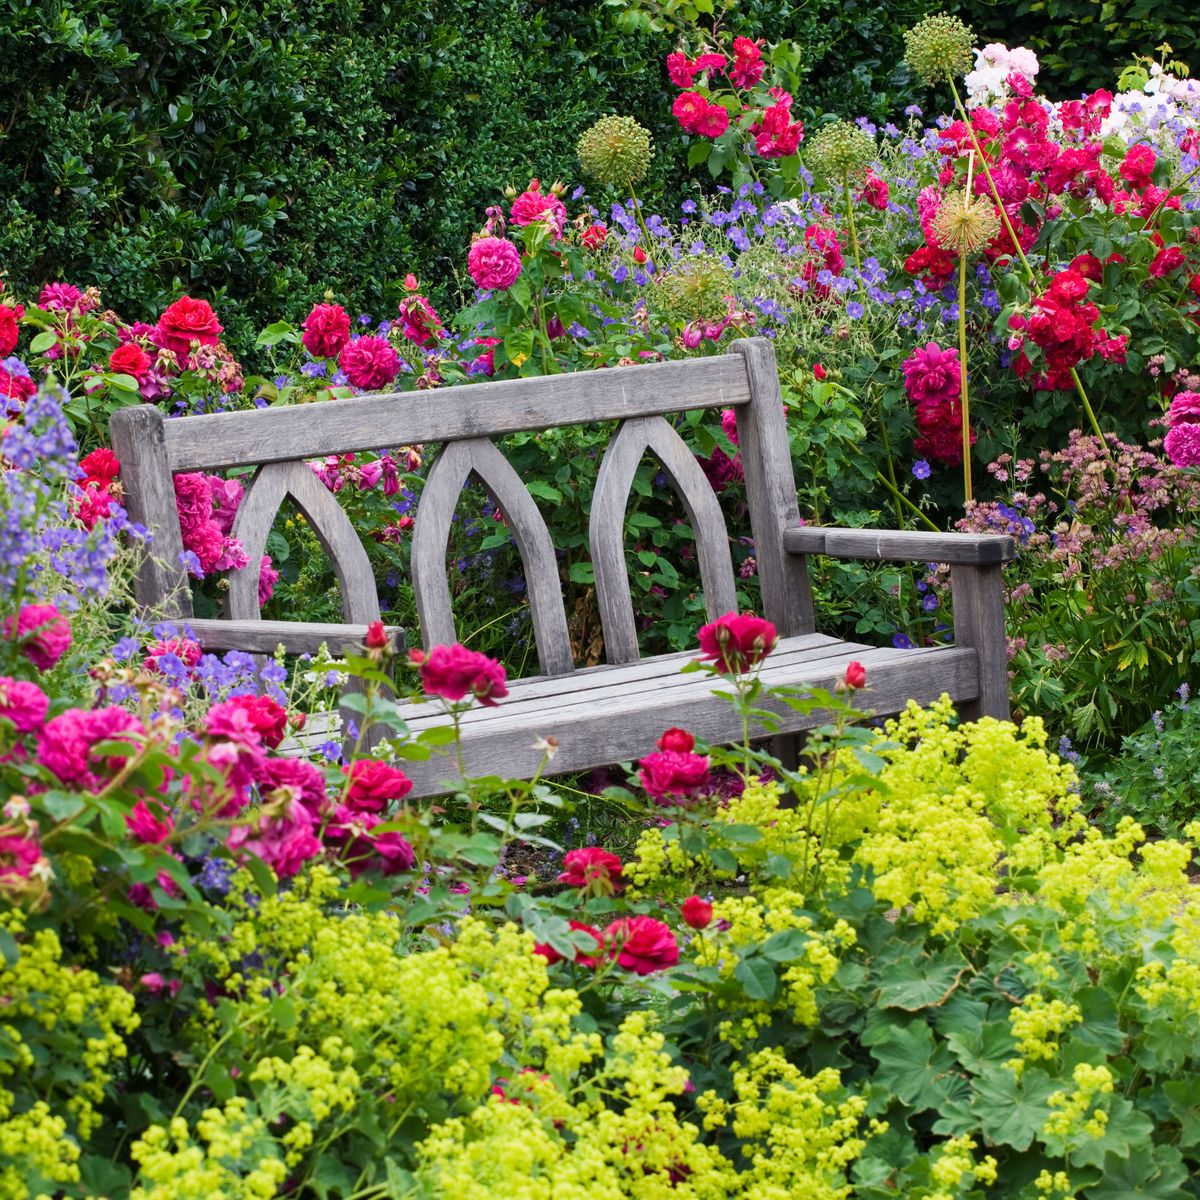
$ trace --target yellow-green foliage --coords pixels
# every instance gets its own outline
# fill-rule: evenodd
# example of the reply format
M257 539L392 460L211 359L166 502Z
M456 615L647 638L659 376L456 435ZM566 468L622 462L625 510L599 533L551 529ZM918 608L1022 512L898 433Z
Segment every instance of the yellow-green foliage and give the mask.
M132 995L117 985L103 982L95 972L64 966L61 942L53 929L25 930L26 919L18 910L0 911L0 929L14 937L19 950L12 965L0 956L0 1200L22 1200L79 1180L80 1140L86 1141L100 1123L98 1110L111 1076L113 1060L125 1057L124 1035L138 1026ZM70 1081L56 1079L55 1066L73 1067Z

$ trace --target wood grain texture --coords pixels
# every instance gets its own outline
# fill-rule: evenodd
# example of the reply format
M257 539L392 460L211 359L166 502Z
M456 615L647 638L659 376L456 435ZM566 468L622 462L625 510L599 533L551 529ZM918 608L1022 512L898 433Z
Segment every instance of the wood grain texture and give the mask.
M254 568L265 552L266 542L284 500L290 496L329 557L341 590L343 615L348 623L365 625L380 618L378 596L370 563L360 539L337 500L304 462L272 463L258 469L247 489L232 526L232 536L241 540L250 563L244 570L230 573L226 609L231 620L250 621L259 616L258 589L259 572Z
M970 564L1004 563L1015 558L1016 548L1013 539L1005 535L984 535L965 533L937 533L810 526L784 530L783 545L792 554L825 554L833 557L882 561L901 561Z
M756 560L763 601L763 614L775 624L782 637L813 632L816 623L805 557L786 553L781 540L783 530L800 525L788 434L773 348L768 338L734 340L729 349L744 360L751 402L737 411L740 450L744 468Z
M965 707L963 715L968 719L989 716L1002 720L1010 720L1010 703L1002 567L998 564L977 565L951 564L951 573L955 644L974 648L977 654L979 675L977 699Z
M741 727L729 704L711 694L711 682L705 677L692 675L684 686L661 693L651 685L632 690L614 681L611 692L595 696L604 717L587 708L544 711L536 698L523 699L521 680L512 685L510 697L501 703L510 710L508 721L479 721L476 709L465 716L463 749L468 774L530 777L541 765L542 752L534 746L536 737L555 737L559 749L548 771L555 775L638 758L653 750L655 741L668 726L677 725L716 745L738 741ZM946 691L959 703L972 701L976 692L976 661L973 649L954 648L902 651L890 649L856 650L792 668L785 682L833 689L852 657L866 665L870 688L854 695L855 704L877 714L899 711L910 697L927 704ZM438 794L456 774L449 758L439 758L404 764L404 770L415 780L414 796ZM787 733L809 729L828 718L820 713L801 715L782 705L770 704ZM404 715L414 733L446 721L431 705L415 705ZM687 658L678 655L674 663L663 661L663 682Z
M707 613L710 621L736 608L736 591L727 529L717 497L694 456L675 429L663 417L644 417L624 421L609 445L598 472L589 519L589 541L608 663L632 663L640 656L625 549L625 516L636 471L647 451L656 458L681 499L693 530Z
M205 619L189 618L185 624L194 632L200 645L207 650L239 650L247 653L272 655L280 645L288 655L315 654L325 643L334 655L362 648L366 637L367 624L314 623L286 621ZM406 634L402 627L386 627L394 639L397 648L403 648Z
M120 462L124 504L132 520L146 526L154 534L150 545L142 549L135 582L135 599L140 607L164 619L189 617L193 611L187 574L180 562L183 549L172 475L169 467L163 413L151 404L119 409L110 419L110 435L115 454Z
M437 442L704 408L744 404L748 398L745 370L737 357L727 355L533 378L472 384L458 388L333 400L298 406L180 418L167 422L167 453L172 471L209 470L375 449L383 445Z
M431 468L419 501L413 531L411 560L412 578L424 647L457 641L447 574L447 550L452 519L467 477L473 474L486 488L493 502L499 507L521 555L540 666L545 675L569 674L574 666L554 548L544 519L517 472L492 442L483 437L447 442Z

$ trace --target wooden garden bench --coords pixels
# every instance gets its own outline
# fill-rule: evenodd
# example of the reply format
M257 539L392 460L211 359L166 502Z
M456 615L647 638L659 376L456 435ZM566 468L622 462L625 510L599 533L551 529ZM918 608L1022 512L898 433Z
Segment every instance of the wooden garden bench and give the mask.
M410 558L422 641L426 647L457 640L446 567L451 520L469 475L481 480L502 512L523 560L541 675L511 682L508 698L494 708L476 708L463 720L463 755L469 774L530 777L543 759L537 738L556 738L555 774L641 757L668 726L683 726L712 743L735 741L741 732L728 703L713 697L708 677L678 671L696 652L641 658L628 572L624 516L635 472L647 452L660 462L690 517L709 620L737 608L726 522L712 487L666 415L704 408L735 409L764 615L776 625L781 640L762 670L769 683L833 688L852 659L864 663L870 685L860 702L876 713L896 712L912 697L923 704L948 692L964 716L1009 717L1001 567L1016 551L1009 536L896 532L801 525L785 419L772 344L756 337L734 342L726 355L625 368L166 420L152 405L119 410L110 424L131 517L154 530L153 554L143 560L135 592L140 605L188 623L207 649L271 653L281 643L289 655L362 643L366 625L380 616L375 580L363 545L340 505L305 463L310 459L401 444L440 444L417 507ZM256 465L232 530L257 564L282 502L290 496L328 553L341 588L345 625L261 620L255 570L232 574L223 620L193 618L172 480L175 472L214 471ZM554 547L538 506L493 439L515 432L610 421L620 422L602 460L590 509L589 541L607 665L578 669L573 658ZM951 572L956 643L940 648L900 649L843 641L817 632L806 565L808 553L858 559L949 563ZM439 758L409 764L418 795L436 793L451 770ZM444 720L437 707L422 702L405 715L414 732ZM781 733L799 732L817 721L780 706Z

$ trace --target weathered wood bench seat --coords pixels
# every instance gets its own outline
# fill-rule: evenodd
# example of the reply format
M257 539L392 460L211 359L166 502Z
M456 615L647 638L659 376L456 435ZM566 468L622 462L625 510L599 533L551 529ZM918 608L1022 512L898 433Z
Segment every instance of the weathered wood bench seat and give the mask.
M898 711L910 697L926 703L947 691L964 715L1008 716L1008 687L1000 571L1016 550L1008 536L873 531L801 526L773 349L766 339L745 339L723 356L568 375L476 384L451 390L338 400L303 406L171 419L149 406L119 410L111 423L131 516L155 530L154 553L143 561L137 584L138 603L189 623L207 648L303 653L327 641L335 652L362 640L367 623L380 617L375 583L363 544L336 500L304 460L401 444L440 444L417 507L410 560L422 645L456 641L446 562L451 522L467 477L480 479L502 512L523 560L541 676L510 683L510 695L497 708L472 710L463 723L465 762L470 773L529 777L543 760L536 738L556 738L555 772L575 771L644 755L664 728L678 724L713 742L733 741L742 733L726 703L712 696L707 676L678 673L691 654L641 657L626 558L625 512L635 472L646 453L655 458L684 503L693 531L709 620L737 607L728 531L715 493L667 415L695 409L735 408L764 614L778 627L781 643L765 662L764 677L771 683L833 687L853 658L866 665L870 687L862 703L877 713ZM290 496L329 555L341 588L345 625L261 621L255 571L233 573L223 621L193 618L172 481L173 473L256 465L232 531L257 563L282 502ZM493 440L510 432L619 421L600 468L590 510L589 537L607 665L580 669L574 664L553 544L537 504ZM945 648L901 650L837 640L817 633L805 557L814 553L861 559L949 563L951 571L956 643ZM419 794L435 793L450 772L444 760L408 764ZM405 715L414 731L444 720L436 706L415 703ZM800 732L815 720L780 707L782 732Z

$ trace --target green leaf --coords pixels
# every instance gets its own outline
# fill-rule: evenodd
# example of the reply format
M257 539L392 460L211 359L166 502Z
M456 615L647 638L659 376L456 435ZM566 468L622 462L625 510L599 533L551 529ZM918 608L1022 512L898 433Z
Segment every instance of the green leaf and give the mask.
M582 584L594 584L595 580L593 563L589 562L572 563L568 570L568 576L571 582Z
M924 955L914 958L906 958L888 967L885 980L880 987L880 1004L886 1008L900 1008L910 1012L942 1004L951 995L968 968L961 958L956 954L936 960Z
M905 1103L919 1110L936 1107L952 1088L957 1079L950 1075L956 1065L953 1055L944 1043L935 1042L931 1028L921 1020L906 1027L894 1026L887 1041L871 1048L871 1053L880 1065L876 1078Z
M1189 1200L1191 1193L1182 1188L1189 1176L1178 1150L1164 1146L1141 1146L1127 1156L1111 1154L1104 1160L1104 1180L1085 1191L1086 1200Z
M550 484L534 479L525 479L525 485L530 494L550 501L557 504L562 502L563 497L561 492Z
M58 340L57 332L46 330L34 337L30 343L28 351L32 354L37 354L45 352L55 345Z
M1109 1118L1102 1137L1090 1139L1067 1155L1073 1166L1102 1166L1106 1160L1114 1155L1124 1158L1129 1154L1131 1147L1150 1142L1153 1125L1148 1117L1135 1109L1128 1099L1117 1096L1109 1107ZM1059 1139L1046 1137L1047 1150L1054 1155L1062 1153L1064 1148Z
M0 955L10 968L16 965L20 957L20 947L9 930L0 926Z
M292 325L285 321L278 321L265 328L256 339L255 348L267 348L272 347L282 342L286 342L294 344L300 342L300 334Z
M734 975L742 984L747 996L752 1000L771 1001L778 992L778 981L774 969L769 962L757 957L748 957L740 961L735 969Z
M706 161L712 149L712 143L706 139L694 141L689 149L687 163L689 168L695 167Z
M533 331L521 329L513 331L506 335L504 342L505 353L514 366L520 367L527 362L533 349L534 341Z
M1026 1151L1050 1114L1048 1098L1057 1088L1055 1082L1042 1070L1028 1067L1018 1079L1008 1067L998 1066L989 1069L975 1082L972 1106L988 1142L1010 1146L1019 1151Z
M811 937L807 932L796 929L779 931L766 940L760 948L762 954L773 961L780 962L791 962L803 957L812 941Z

